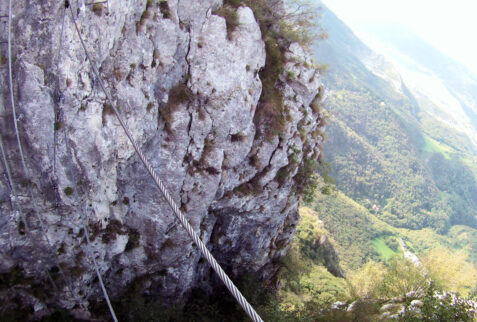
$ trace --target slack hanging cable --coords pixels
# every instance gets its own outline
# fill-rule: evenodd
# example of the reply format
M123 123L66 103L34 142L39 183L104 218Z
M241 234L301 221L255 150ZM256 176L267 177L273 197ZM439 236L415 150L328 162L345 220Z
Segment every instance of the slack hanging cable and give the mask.
M32 182L29 171L26 165L24 154L18 127L18 120L16 115L14 95L13 82L12 55L11 45L12 41L11 39L12 34L11 30L12 20L12 0L9 0L8 25L8 67L9 77L10 99L14 125L16 138L18 147L20 153L21 161L26 179ZM45 225L39 214L37 206L34 201L32 187L29 185L30 200L33 207L33 212L40 225L40 230L48 246L52 251L53 246L46 232ZM63 280L67 281L63 270L59 264L55 256L55 264L58 268ZM17 199L16 193L13 182L10 176L10 184L12 188L12 193L14 194L14 198ZM47 275L52 284L55 289L58 289L48 270L47 271ZM16 200L17 205L19 209L20 214L23 214L20 203ZM66 287L70 289L70 293L74 296L71 285ZM3 162L7 162L6 157ZM25 226L27 222L25 218Z
M22 216L24 212L21 207L12 177L8 161L6 157L6 153L1 135L0 136L0 151L2 155L2 159L4 167L6 172L11 193L11 202L12 210L18 213ZM47 277L55 290L59 290L56 284L52 278L48 270L46 270ZM31 238L29 229L27 227L26 232ZM26 219L20 219L24 221L25 225L27 225ZM10 246L12 247L11 239L10 241Z
M118 322L115 312L113 308L108 294L106 289L101 275L94 255L91 250L92 249L91 245L87 226L88 218L87 212L83 204L81 211L81 216L83 224L83 229L84 233L87 243L88 250L88 254L93 263L96 275L97 275L103 295L106 301L111 315L114 321ZM72 157L71 148L69 145L65 129L64 134L64 139L67 152L68 156L69 156L67 166L71 176L73 189L75 200L79 200L78 191L75 175L72 167L71 163L73 159Z
M100 86L127 136L141 160L173 211L175 215L179 220L191 238L198 247L203 255L215 271L237 301L254 322L264 322L230 279L210 252L189 223L184 215L172 198L160 179L137 144L118 111L109 92L107 91L98 71L87 49L74 16L73 10L70 5L70 10L74 25L85 54L92 68L94 74L97 79Z
M59 67L61 52L63 44L63 37L65 21L66 14L66 10L69 5L68 0L66 0L63 9L62 21L60 34L58 46L58 50L56 56L56 60L55 65L56 69L56 73L59 79L59 72L60 68ZM58 112L55 107L55 122L53 131L54 138L54 142L53 171L54 179L58 182L56 169L57 165L56 164L57 142L57 133L59 129L61 123L58 119ZM60 86L58 82L58 89ZM57 104L53 105L56 107Z
M22 163L24 169L27 169L24 157L22 145L20 139L18 128L17 119L15 108L14 92L13 87L13 74L12 67L11 34L12 12L12 0L9 0L9 5L8 28L8 69L9 75L10 95L11 107L14 120L14 124L16 135L18 145ZM25 173L28 179L28 173Z
M14 187L12 178L8 162L6 157L6 153L4 148L3 141L2 137L0 135L0 149L2 154L2 158L4 166L7 176L10 187L10 189L15 199L16 197L16 192Z
M2 158L4 167L7 177L9 186L11 193L11 206L12 210L14 210L16 199L16 192L14 187L12 178L7 158L6 157L6 153L4 148L2 136L0 134L0 151L2 155ZM9 238L10 246L11 250L13 248L13 244L12 243L11 238Z
M83 220L83 230L86 238L88 250L88 254L92 261L94 266L95 272L97 276L105 299L112 317L115 322L119 322L112 306L106 289L95 258L91 251L91 244L89 238L87 226L87 218L85 219L84 217L86 213L83 208L82 222ZM70 7L69 1L65 0L64 5L62 22L57 56L56 63L56 72L59 76L59 63L63 41L64 26L66 14L66 9ZM73 186L75 195L78 200L76 181L72 168L70 163L68 163ZM64 139L66 147L67 153L70 155L69 162L72 160L70 147L68 143L68 139L65 130L64 133ZM61 115L60 117L60 123L62 120ZM56 128L55 130L55 138L56 136ZM56 153L54 157L56 159ZM75 295L72 293L73 297ZM54 175L56 176L56 172ZM55 117L56 120L56 114ZM56 150L56 144L55 147Z

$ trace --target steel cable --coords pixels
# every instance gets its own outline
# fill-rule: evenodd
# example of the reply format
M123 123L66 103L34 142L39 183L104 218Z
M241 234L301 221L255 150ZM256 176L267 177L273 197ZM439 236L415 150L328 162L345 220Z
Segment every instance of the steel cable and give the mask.
M29 169L27 168L24 154L18 127L18 120L16 115L13 82L12 54L11 47L12 40L11 39L12 31L11 33L12 13L12 0L9 0L8 27L8 65L9 77L10 99L11 106L17 143L20 154L22 165L26 179L30 181L31 185L28 184L30 198L33 208L33 212L40 225L40 230L47 244L52 251L53 247L51 240L50 240L46 231L45 225L39 214L38 209L34 201L32 187L33 182L30 175ZM58 269L61 276L70 292L73 297L76 297L71 286L68 284L65 273L59 264L57 258L53 256L55 265ZM13 195L19 208L20 214L24 214L19 202L12 178L10 173L9 179ZM49 271L47 269L46 273L55 290L59 290ZM8 163L5 155L3 156L6 167ZM63 34L63 29L61 32L61 37ZM27 221L25 220L25 225L27 225ZM3 148L2 150L2 155L4 153ZM64 13L66 13L65 9ZM76 298L77 302L78 298Z
M91 245L87 226L88 218L87 213L83 207L81 214L84 233L87 243L88 251L88 257L92 260L96 275L100 284L101 290L106 301L111 315L114 321L118 322L115 312L113 308L108 294L106 289L101 275L94 255L91 250ZM76 200L78 200L77 188L75 176L71 164L72 156L71 149L68 143L68 139L66 131L64 131L64 139L67 152L69 156L68 161L68 166L72 180L74 195ZM67 7L71 7L67 1L65 1L64 6L62 22L56 62L56 71L59 75L59 64L63 42L64 25L65 21ZM60 110L59 122L64 121L62 114ZM55 156L55 164L54 168L56 169L56 153ZM56 123L54 136L56 137ZM55 145L55 153L56 151L56 143ZM55 119L57 117L55 114ZM56 172L54 174L56 177Z
M8 53L8 64L9 84L10 100L17 142L19 149L22 163L27 179L29 179L29 174L26 166L19 134L15 106L13 85L12 54L11 46L12 40L11 38L12 34L11 28L12 22L12 0L9 0L8 13L8 31L7 29L8 37L7 41ZM10 171L9 172L9 181L14 200L13 202L18 208L21 217L24 213L20 204ZM40 218L39 218L35 203L33 201L33 194L30 189L32 204L33 204L36 216L40 224L41 229L46 240L50 247L51 247L48 237L44 230L43 224ZM6 169L9 169L8 164L2 141L2 154ZM58 289L56 284L53 280L48 270L46 272L48 278L53 285L54 289ZM30 235L27 221L25 217L24 222L29 237Z
M158 187L169 205L172 209L175 215L199 249L203 255L215 271L237 301L254 322L258 322L263 321L258 314L248 302L224 271L189 223L182 212L174 201L158 176L132 136L114 103L110 93L107 91L98 71L87 49L74 16L71 6L70 11L78 36L87 58L92 68L94 74L97 79L99 84L128 138L142 162Z

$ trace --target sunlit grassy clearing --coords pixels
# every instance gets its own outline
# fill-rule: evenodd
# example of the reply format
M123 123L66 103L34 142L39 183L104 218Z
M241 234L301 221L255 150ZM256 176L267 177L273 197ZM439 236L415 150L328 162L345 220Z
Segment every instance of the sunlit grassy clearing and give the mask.
M449 154L455 152L452 148L445 144L443 144L437 141L426 135L424 135L425 142L425 146L423 147L423 151L428 152L434 152L441 153L446 159L450 160L451 158Z
M387 246L383 238L377 238L372 241L372 243L374 248L380 255L384 260L388 260L389 259L394 255L397 253Z

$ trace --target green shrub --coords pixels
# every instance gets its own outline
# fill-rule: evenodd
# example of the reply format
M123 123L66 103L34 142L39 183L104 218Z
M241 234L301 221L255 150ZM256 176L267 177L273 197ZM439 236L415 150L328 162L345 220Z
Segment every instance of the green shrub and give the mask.
M317 173L318 169L318 162L313 159L306 159L304 163L299 169L294 179L297 185L297 190L299 194L303 196L303 200L306 204L312 201L316 190L318 186L318 177Z
M257 135L264 135L266 140L271 140L285 129L286 123L289 117L288 112L283 103L283 96L279 88L279 76L283 73L286 62L284 54L291 43L296 41L303 45L309 45L317 38L312 31L316 26L316 20L317 14L313 7L303 1L290 1L286 3L291 5L294 13L290 14L283 11L284 1L258 0L225 0L223 7L215 13L225 17L227 22L227 28L229 35L238 24L238 18L235 11L239 6L244 5L251 8L260 27L266 48L266 61L265 66L260 72L263 88L255 116L254 121L258 129L262 129L264 133L257 131ZM289 78L293 78L290 73Z

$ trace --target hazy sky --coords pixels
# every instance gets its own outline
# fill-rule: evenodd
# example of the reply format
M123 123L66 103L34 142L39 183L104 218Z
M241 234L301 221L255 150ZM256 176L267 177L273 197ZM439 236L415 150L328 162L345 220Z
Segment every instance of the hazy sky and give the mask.
M390 23L399 24L419 35L444 53L465 64L477 75L477 0L358 0L322 0L333 12L359 35L363 33L363 26L371 24Z

